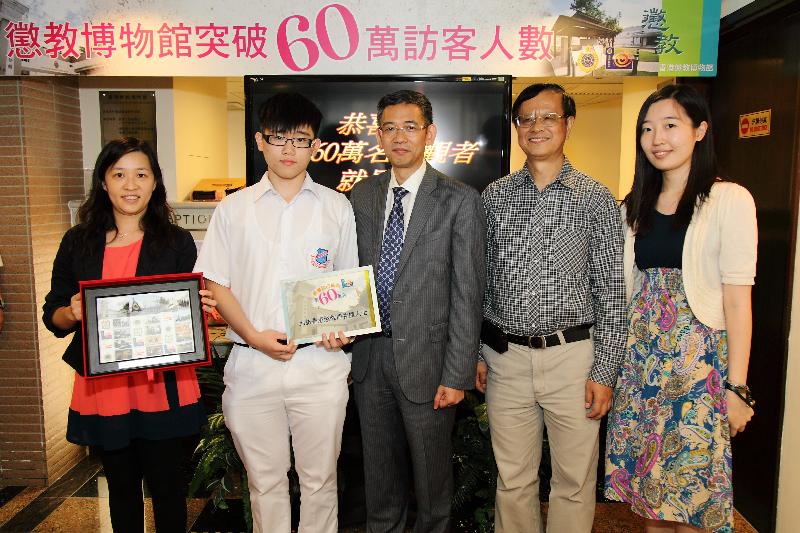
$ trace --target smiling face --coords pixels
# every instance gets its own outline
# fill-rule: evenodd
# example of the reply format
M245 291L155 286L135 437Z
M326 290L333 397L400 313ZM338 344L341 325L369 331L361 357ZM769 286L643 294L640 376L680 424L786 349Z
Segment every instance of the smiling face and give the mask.
M156 187L156 180L148 158L143 152L131 152L124 155L106 170L102 186L108 195L114 211L115 218L119 220L120 216L141 218L146 210L153 192Z
M420 128L413 133L396 129L390 134L385 132L381 129L377 131L380 144L393 168L397 177L404 179L409 176L423 164L426 145L433 144L436 134L436 126L427 123L419 106L407 103L386 106L381 117L381 128L392 126L396 128L402 128L414 124Z
M531 127L516 126L519 146L526 155L529 161L547 161L559 159L563 156L563 148L574 121L574 117L559 118L553 126L545 127L542 120L537 120ZM561 94L550 90L544 90L534 97L522 103L519 110L518 115L522 117L535 115L542 116L552 112L562 116L564 112Z
M672 173L684 178L688 177L695 144L704 138L709 125L704 121L695 126L681 105L673 99L665 99L653 103L648 109L640 130L640 145L648 161L656 168L665 173Z
M267 167L269 180L277 179L290 181L297 179L303 180L312 156L318 148L320 143L319 139L314 139L314 133L310 126L302 126L290 132L273 132L268 129L263 133L257 132L255 136L258 149L263 153ZM294 139L313 139L311 147L305 148L298 148L294 146ZM286 142L282 146L267 142L267 136L271 136L272 142Z

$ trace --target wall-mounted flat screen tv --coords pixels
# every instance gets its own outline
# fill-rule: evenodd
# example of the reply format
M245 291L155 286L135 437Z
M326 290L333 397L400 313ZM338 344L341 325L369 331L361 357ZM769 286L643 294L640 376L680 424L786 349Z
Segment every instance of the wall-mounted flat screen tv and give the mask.
M248 75L244 78L246 120L247 184L251 185L261 179L266 169L265 162L255 143L255 133L259 131L258 110L266 99L277 92L298 92L312 100L324 114L319 136L322 144L314 154L308 169L314 181L347 194L355 183L386 171L389 165L377 139L377 103L382 96L403 89L411 89L424 93L432 103L434 121L438 131L435 143L426 148L426 158L433 167L482 191L489 183L509 172L510 156L510 117L511 77L481 75L445 76L267 76Z

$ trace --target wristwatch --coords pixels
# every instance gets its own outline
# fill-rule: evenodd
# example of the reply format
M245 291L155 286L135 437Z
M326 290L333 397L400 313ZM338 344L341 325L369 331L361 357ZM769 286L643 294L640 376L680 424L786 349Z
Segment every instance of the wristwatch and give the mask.
M747 407L753 408L755 404L755 401L751 394L750 388L746 385L742 385L734 384L726 380L724 383L725 388L733 392L749 406Z

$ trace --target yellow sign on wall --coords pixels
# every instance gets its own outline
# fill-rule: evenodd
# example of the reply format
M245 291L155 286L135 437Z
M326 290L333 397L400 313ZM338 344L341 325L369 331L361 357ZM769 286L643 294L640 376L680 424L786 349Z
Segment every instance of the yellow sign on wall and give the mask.
M771 109L740 115L739 124L739 138L747 138L765 136L770 135L771 115Z

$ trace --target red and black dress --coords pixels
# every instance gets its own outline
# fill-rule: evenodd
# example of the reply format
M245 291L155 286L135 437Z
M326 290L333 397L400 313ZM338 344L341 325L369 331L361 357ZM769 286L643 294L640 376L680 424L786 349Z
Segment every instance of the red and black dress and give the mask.
M196 258L196 248L190 233L177 227L157 245L147 232L141 241L125 247L105 247L105 234L91 240L88 247L81 242L83 228L79 225L69 230L62 240L53 265L51 289L45 299L43 318L45 326L59 338L75 333L62 358L77 371L68 421L67 440L76 444L97 446L108 451L124 447L134 439L157 440L198 434L206 419L194 370L190 368L155 373L155 381L149 382L145 372L88 379L84 379L82 337L79 323L69 330L62 330L53 324L52 317L57 309L70 304L70 298L79 291L79 281L191 272Z
M79 226L69 230L62 240L53 265L51 289L45 299L43 317L44 325L59 338L75 333L62 358L76 370L72 399L68 416L67 440L75 444L88 445L99 451L108 485L111 520L115 533L141 532L144 526L142 479L146 480L152 498L156 528L159 533L186 530L186 476L182 468L192 451L188 444L206 422L194 369L188 368L157 372L151 382L145 372L85 379L81 323L63 331L52 322L56 309L70 305L70 298L79 291L79 281L191 272L196 259L196 248L190 233L175 226L157 240L147 232L141 241L125 247L105 247L105 234L89 240L88 246L83 238L84 229Z
M194 369L183 367L173 371L155 372L153 381L149 380L145 372L109 376L87 379L76 373L67 427L67 440L75 444L99 446L108 451L124 447L134 438L157 440L196 434L206 419L200 400L200 391ZM101 279L129 278L135 275L142 245L141 241L122 247L105 247Z

